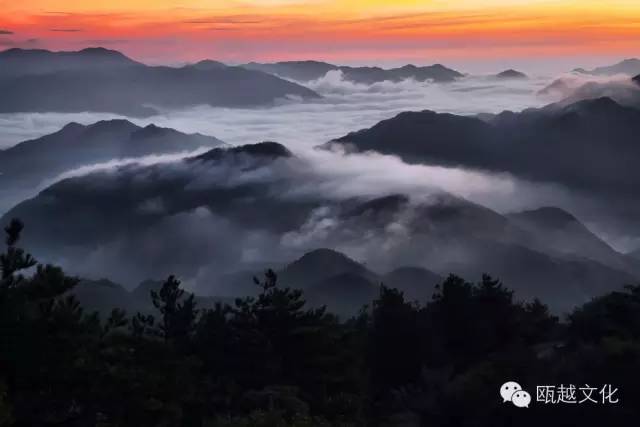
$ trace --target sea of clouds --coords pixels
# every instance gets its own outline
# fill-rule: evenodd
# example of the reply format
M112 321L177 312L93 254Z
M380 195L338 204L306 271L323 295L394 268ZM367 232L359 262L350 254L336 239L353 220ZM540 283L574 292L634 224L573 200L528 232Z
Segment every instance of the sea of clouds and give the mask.
M598 205L553 184L530 183L508 176L451 168L408 165L393 157L370 154L345 156L338 152L317 151L313 147L356 130L370 127L403 111L431 110L466 115L485 113L498 113L505 110L517 111L557 101L567 93L540 95L540 91L556 79L549 76L534 76L528 79L502 80L489 76L469 76L452 83L440 84L410 80L378 83L371 85L358 84L343 80L341 71L331 71L321 79L305 84L323 96L318 100L308 101L284 100L269 108L234 109L203 106L177 111L164 111L149 118L126 118L143 127L151 123L189 133L197 132L214 136L230 144L239 145L264 141L281 142L297 155L308 159L315 170L331 178L323 185L334 186L330 190L345 197L355 194L417 193L427 188L439 188L504 213L547 205L559 206L572 211L622 250L630 249L639 242L619 230ZM0 149L9 147L19 142L54 132L71 121L86 124L123 116L99 113L26 113L22 114L0 114ZM137 161L147 164L173 161L189 153L173 156L153 156L138 160L132 159L116 160L103 164L89 165L67 173L62 177L76 176ZM568 80L573 88L582 77L567 75L561 77Z
M243 144L267 140L279 141L294 150L298 147L317 145L355 130L368 127L404 111L430 110L460 114L496 113L506 110L518 111L526 108L544 105L545 100L537 95L538 91L552 80L541 76L525 80L500 80L490 77L466 77L453 83L439 84L409 80L398 82L382 82L371 85L357 84L344 80L340 71L331 71L321 79L305 84L322 95L322 99L303 102L292 100L283 100L273 107L245 109L215 108L204 106L177 111L165 111L160 114L142 119L128 118L141 126L153 123L159 126L171 127L184 132L197 132L215 136L231 144ZM101 120L123 116L98 113L23 113L19 114L0 114L0 148L6 148L19 142L54 132L71 121L88 124Z

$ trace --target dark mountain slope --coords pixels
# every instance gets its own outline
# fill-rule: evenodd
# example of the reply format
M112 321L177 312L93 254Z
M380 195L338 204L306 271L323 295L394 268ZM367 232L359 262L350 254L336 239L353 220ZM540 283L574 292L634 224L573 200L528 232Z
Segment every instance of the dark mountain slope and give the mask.
M402 113L371 128L346 135L329 144L340 144L357 151L371 150L386 154L394 154L409 162L466 167L508 173L528 179L557 182L581 190L609 194L636 194L635 182L640 181L640 170L636 166L636 159L640 157L640 146L637 142L637 136L640 132L640 110L622 106L607 98L579 102L565 107L556 105L537 110L526 110L521 113L503 112L488 122L476 118L434 113L430 111ZM587 167L575 167L575 165L590 165Z
M354 276L358 276L375 281L376 276L361 264L334 250L328 249L318 249L307 253L299 259L290 264L279 273L280 281L284 286L304 289L308 287L310 283L323 281L333 277L347 274Z
M570 258L540 251L533 236L509 219L489 209L445 193L436 193L417 202L399 194L375 198L355 197L342 199L311 191L301 193L295 189L318 187L318 177L308 175L307 164L274 142L215 150L200 156L170 163L147 166L134 165L61 181L12 209L0 222L19 216L28 225L23 244L40 259L55 262L84 277L110 277L129 286L148 277L161 277L174 274L199 286L211 283L214 289L225 289L216 285L217 280L235 272L250 271L259 274L252 266L266 262L283 263L320 246L334 249L313 251L279 272L282 285L315 290L312 296L321 304L323 291L348 296L347 279L357 282L357 298L369 295L367 282L375 288L382 280L377 273L408 265L428 269L438 274L459 273L473 279L488 271L509 283L519 297L537 296L548 300L557 311L566 310L605 289L616 288L635 279L630 275L582 257ZM399 286L401 290L426 297L431 290ZM375 266L376 273L340 253L354 254L368 266Z
M143 128L125 120L110 120L99 122L86 126L75 123L70 123L57 132L36 139L23 142L0 152L0 187L34 188L47 179L51 179L64 172L85 165L105 162L116 159L137 157L155 154L165 154L191 151L204 147L213 147L224 144L216 138L197 134L186 134L167 128L161 128L151 124Z
M543 251L554 254L575 257L587 258L605 265L640 276L640 264L615 250L592 232L574 216L562 209L551 207L546 207L533 210L512 214L508 216L518 226L530 232L535 239L535 245Z

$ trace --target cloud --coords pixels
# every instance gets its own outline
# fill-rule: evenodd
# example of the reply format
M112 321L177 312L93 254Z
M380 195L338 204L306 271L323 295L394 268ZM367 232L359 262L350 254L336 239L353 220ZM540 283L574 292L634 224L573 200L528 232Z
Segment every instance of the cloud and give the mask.
M308 85L323 95L323 99L300 103L285 101L275 107L252 109L232 109L199 107L176 111L168 110L147 119L130 119L138 125L156 124L186 132L197 132L217 137L236 146L268 140L277 141L291 149L306 165L300 173L306 178L289 191L292 197L312 193L319 189L335 198L346 198L356 195L372 196L396 192L412 194L417 197L438 187L501 212L507 212L547 205L560 206L578 215L620 248L628 248L635 222L607 206L552 184L534 184L505 175L496 175L459 169L406 165L396 157L371 154L344 156L338 152L316 151L313 147L356 130L372 126L401 112L429 109L458 114L496 113L506 109L517 110L544 105L549 100L536 93L555 79L547 77L534 77L528 80L501 81L481 76L471 76L449 84L429 84L410 80L361 85L344 80L340 72L332 72ZM117 116L109 114L79 113L30 113L26 114L0 114L0 148L7 147L20 141L51 133L71 121L87 124ZM127 159L110 164L94 165L68 173L74 175L131 164L134 160ZM245 179L266 179L257 170L253 176L246 174ZM215 179L210 173L204 178Z
M129 43L132 40L126 39L91 39L87 40L83 40L79 43L84 46L88 45L92 46L99 45L97 46L113 45L117 45Z
M8 30L0 29L0 35L12 35L15 33L12 31Z
M84 31L82 29L72 28L52 28L48 30L52 32L58 32L75 33Z
M331 72L322 78L306 85L322 94L322 99L302 103L285 101L271 108L228 109L224 108L198 107L176 111L168 110L144 120L131 119L138 124L156 124L188 132L197 132L216 136L230 143L239 145L267 140L276 141L293 148L313 147L358 129L372 126L378 122L404 111L417 111L428 109L459 114L496 113L506 109L519 110L543 105L544 101L535 94L549 82L548 78L534 78L529 80L500 82L484 77L469 77L450 84L433 84L408 80L397 82L384 82L369 86L356 84L343 80L341 72ZM87 124L117 116L107 114L85 113L64 114L60 113L30 113L26 114L0 114L0 148L31 138L50 133L72 121ZM473 96L460 95L464 91L473 91Z
M20 39L0 37L0 46L11 47L16 47L20 48L21 47L32 48L36 45L39 44L40 40L36 38L24 39ZM1 134L0 137L1 139Z
M265 22L265 20L258 17L240 15L238 16L214 17L210 18L198 19L186 20L182 23L198 25L203 24L223 24L238 25L257 24L261 24Z
M225 284L221 277L257 263L279 265L318 247L331 247L370 264L379 273L402 264L420 265L444 272L452 262L464 263L474 250L464 248L464 240L450 239L466 233L447 209L463 208L460 222L464 227L465 215L471 215L471 230L477 230L485 215L494 215L479 208L469 208L467 202L442 194L442 190L461 191L472 198L494 197L512 203L525 203L539 187L505 176L495 176L457 169L406 165L391 156L357 155L313 151L297 157L262 163L242 157L220 163L167 161L163 164L146 162L144 166L133 163L105 164L80 181L64 182L45 197L51 203L73 208L78 221L73 224L88 244L48 253L40 247L34 251L42 259L60 264L75 274L93 278L109 277L130 287L147 278L160 278L171 273L179 275L189 287L216 293ZM100 207L102 198L117 206L104 225L109 231L93 243L86 234L102 233L94 227L93 196ZM399 190L409 197L390 197L369 212L355 213L368 201L392 194ZM444 209L444 215L435 214L428 209L435 206ZM177 184L181 187L179 192L171 191ZM476 224L478 209L482 212ZM380 174L384 170L394 174Z
M585 74L578 72L570 72L562 75L540 91L540 95L547 101L554 102L566 100L565 103L575 102L579 100L596 98L605 96L610 97L619 102L625 103L637 97L640 92L640 87L634 84L629 76L623 74L608 76L600 76Z

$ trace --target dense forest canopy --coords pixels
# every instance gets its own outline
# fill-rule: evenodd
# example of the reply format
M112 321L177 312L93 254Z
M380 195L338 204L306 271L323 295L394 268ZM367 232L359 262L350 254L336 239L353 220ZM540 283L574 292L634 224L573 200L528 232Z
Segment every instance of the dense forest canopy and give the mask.
M277 274L270 270L256 282L258 296L237 299L233 304L218 304L212 309L199 309L192 294L185 293L178 278L170 277L148 296L157 310L153 315L115 310L106 318L85 311L69 292L79 281L55 266L39 264L18 242L24 225L15 219L6 228L6 247L0 258L0 322L2 346L0 353L0 426L365 426L373 425L496 426L519 425L627 425L639 415L640 377L634 374L640 365L640 286L631 286L592 300L562 320L552 315L541 301L517 302L505 284L485 274L477 284L452 275L438 285L431 301L409 302L400 291L380 285L379 297L355 317L342 321L322 308L307 308L303 291L279 286ZM539 385L610 385L615 391L608 399L574 405L541 403L535 393ZM502 382L515 379L532 394L533 401L527 410L502 401L499 392Z

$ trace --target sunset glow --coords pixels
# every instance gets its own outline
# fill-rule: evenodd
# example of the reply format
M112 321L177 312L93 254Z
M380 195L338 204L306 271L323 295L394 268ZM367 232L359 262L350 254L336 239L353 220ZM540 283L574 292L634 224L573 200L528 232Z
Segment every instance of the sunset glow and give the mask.
M73 49L99 45L120 50L135 58L153 62L181 62L210 58L233 62L256 60L265 61L308 58L345 62L369 62L413 60L417 62L452 61L499 58L534 58L637 56L640 39L640 2L633 0L598 1L594 0L520 1L494 0L432 1L332 0L172 0L168 1L136 0L124 1L29 0L21 2L0 1L0 49L15 47Z

